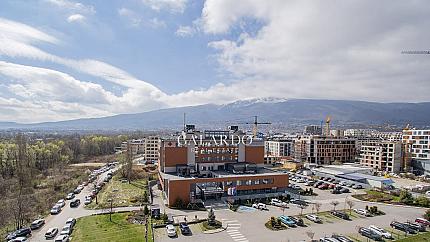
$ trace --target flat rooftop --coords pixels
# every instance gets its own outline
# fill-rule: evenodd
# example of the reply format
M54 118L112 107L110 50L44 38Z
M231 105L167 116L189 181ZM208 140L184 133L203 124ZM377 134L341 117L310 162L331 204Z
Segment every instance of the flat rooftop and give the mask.
M198 179L214 178L233 177L249 177L265 175L286 175L283 173L271 170L264 168L258 168L256 173L235 173L228 171L223 170L215 171L211 171L213 175L212 177L204 177L190 176L188 177L180 176L175 173L164 173L160 172L161 176L165 179L173 180L177 180Z

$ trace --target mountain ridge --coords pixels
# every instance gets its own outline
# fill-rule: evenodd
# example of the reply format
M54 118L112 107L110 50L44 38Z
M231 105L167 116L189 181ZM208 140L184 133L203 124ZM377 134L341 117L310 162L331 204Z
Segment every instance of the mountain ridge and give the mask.
M328 116L331 116L334 123L343 124L353 123L366 124L407 124L426 125L430 124L430 102L412 103L395 102L391 103L383 103L363 101L310 99L260 99L252 100L248 99L220 105L214 104L207 104L192 106L169 108L131 114L120 114L106 117L94 118L88 118L51 122L45 122L30 124L22 124L14 122L0 122L0 129L80 129L84 130L97 129L145 129L149 130L158 129L176 129L182 126L184 112L188 123L214 125L253 122L252 116L258 115L260 120L275 123L283 123L318 124Z

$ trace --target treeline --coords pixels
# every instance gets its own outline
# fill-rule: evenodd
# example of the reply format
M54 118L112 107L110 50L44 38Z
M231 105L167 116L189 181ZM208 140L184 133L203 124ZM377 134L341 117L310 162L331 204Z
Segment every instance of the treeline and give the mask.
M78 136L74 136L45 140L29 140L22 135L18 135L20 140L25 143L25 151L27 158L27 164L29 171L34 170L44 173L50 168L56 167L61 168L65 165L71 163L78 163L89 157L103 155L113 154L115 147L120 145L122 141L127 140L127 137L122 135L116 136L107 136L91 135L82 137ZM5 179L13 177L18 173L18 156L19 152L18 138L7 140L0 142L0 176Z
M126 136L119 135L113 136L92 135L82 136L75 135L55 138L36 139L20 134L13 138L0 140L0 196L3 200L0 204L0 235L2 231L1 228L13 224L14 229L23 227L30 222L36 215L47 211L52 202L51 200L62 196L68 189L71 189L78 184L69 184L71 178L76 183L80 182L82 176L85 172L74 173L67 168L68 164L75 163L83 161L87 158L95 156L113 154L116 146L120 145L122 141L127 140Z

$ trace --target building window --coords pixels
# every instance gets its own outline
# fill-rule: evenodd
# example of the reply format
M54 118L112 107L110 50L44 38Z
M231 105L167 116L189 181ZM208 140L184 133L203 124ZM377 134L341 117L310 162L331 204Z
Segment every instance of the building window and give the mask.
M255 185L259 185L260 184L260 180L258 179L254 181L254 183Z
M238 186L243 185L242 181L241 180L237 180L237 184Z
M247 180L246 183L246 185L251 185L252 183L252 181L251 180Z

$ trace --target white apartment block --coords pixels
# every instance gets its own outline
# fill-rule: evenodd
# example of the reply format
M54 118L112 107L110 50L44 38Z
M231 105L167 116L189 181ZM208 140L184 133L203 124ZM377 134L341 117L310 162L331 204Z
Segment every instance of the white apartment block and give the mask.
M373 134L373 137L377 137L381 139L381 140L390 141L402 141L402 132L377 132Z
M406 129L404 130L403 131L403 135L402 140L406 147L406 152L410 153L409 154L412 159L421 160L430 160L430 130L420 130L410 129Z
M403 144L399 141L382 141L376 142L367 143L361 146L360 155L360 164L364 166L371 167L376 171L380 171L390 173L398 173L402 170L403 156Z
M348 129L344 130L344 136L353 137L366 137L373 136L371 135L377 132L377 131L373 129Z
M266 141L264 142L265 146L265 163L268 164L273 164L271 163L277 162L281 160L281 158L290 157L294 155L294 140L290 139L292 140L272 140Z
M158 161L159 156L160 138L157 136L149 136L145 138L145 160L150 161Z

